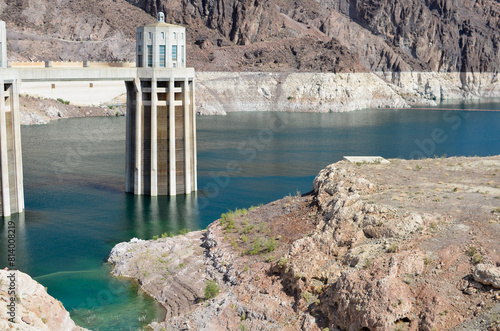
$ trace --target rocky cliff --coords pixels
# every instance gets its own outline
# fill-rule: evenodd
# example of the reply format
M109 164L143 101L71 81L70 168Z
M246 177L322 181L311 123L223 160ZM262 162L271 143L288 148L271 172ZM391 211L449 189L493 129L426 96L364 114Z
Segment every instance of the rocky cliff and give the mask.
M67 2L52 0L0 0L0 18L6 21L9 29L10 59L31 59L74 60L97 59L134 60L135 27L155 19L145 13L155 16L158 11L166 12L167 21L188 26L188 64L199 70L236 71L253 70L264 71L351 72L382 71L387 72L415 71L452 72L498 72L500 64L500 3L494 0L317 0L243 0L210 1L196 0L122 0L86 1L78 0Z
M225 213L204 232L194 232L184 236L145 241L135 240L117 245L112 251L109 261L116 266L114 274L136 278L141 286L169 309L168 318L163 322L150 324L154 330L237 330L285 329L290 330L436 330L498 330L500 307L500 208L498 202L500 195L500 156L483 158L458 158L411 160L390 160L391 164L338 162L320 171L313 184L313 192L305 195L289 196L264 206Z
M383 74L365 73L284 73L262 72L197 72L197 112L201 114L224 114L237 111L287 111L310 112L339 112L370 108L399 108L420 105L436 105L440 100L451 99L475 99L500 97L500 81L497 75L490 73L444 73L426 72L418 73L408 72Z
M61 302L55 299L48 294L43 286L34 280L28 275L19 271L0 270L0 329L5 330L39 331L43 330L50 331L86 331L86 329L76 326ZM11 301L11 292L14 287L15 293L13 297L15 300L15 317L13 323L7 319L12 317L9 313L13 312L8 305Z
M319 71L323 66L322 61L332 61L335 65L325 67L323 71L340 70L360 70L359 63L374 71L498 72L500 63L500 3L492 0L407 0L389 1L385 0L371 1L328 0L314 1L310 0L288 1L277 0L213 1L185 0L178 1L166 0L127 0L131 3L154 15L159 11L165 11L171 22L206 27L194 35L199 46L212 51L210 61L215 62L219 56L229 60L217 50L228 47L232 43L238 45L260 45L255 49L244 53L244 58L233 59L243 64L251 59L254 65L271 69L284 65L303 71ZM341 66L334 61L337 55L348 62L350 66ZM283 40L293 40L288 46ZM282 53L288 53L289 58L285 59Z
M19 60L33 61L46 60L79 60L126 61L135 59L135 27L151 22L152 18L141 10L123 1L76 0L72 1L48 0L0 0L0 19L6 21L8 44L8 56L10 61Z

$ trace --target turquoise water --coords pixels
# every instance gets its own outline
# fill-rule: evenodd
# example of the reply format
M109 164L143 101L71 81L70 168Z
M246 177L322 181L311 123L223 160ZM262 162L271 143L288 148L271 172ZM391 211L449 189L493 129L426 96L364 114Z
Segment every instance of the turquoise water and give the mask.
M23 127L22 132L26 212L12 217L18 222L16 263L19 269L28 273L45 286L50 294L61 300L79 325L96 330L136 330L153 320L163 319L163 310L150 298L142 293L133 282L108 276L110 268L105 261L112 247L117 243L135 237L146 239L165 232L177 232L183 228L194 229L204 228L221 214L229 209L266 203L297 191L304 193L311 190L314 177L324 166L342 159L342 155L380 155L387 158L400 157L404 158L463 155L500 155L500 112L484 112L406 109L402 110L366 110L347 113L238 113L225 116L198 117L198 193L189 196L148 198L124 194L125 118L94 118L57 121L48 125ZM6 265L6 224L5 219L0 232L0 268ZM450 104L439 107L500 109L500 102L462 105Z

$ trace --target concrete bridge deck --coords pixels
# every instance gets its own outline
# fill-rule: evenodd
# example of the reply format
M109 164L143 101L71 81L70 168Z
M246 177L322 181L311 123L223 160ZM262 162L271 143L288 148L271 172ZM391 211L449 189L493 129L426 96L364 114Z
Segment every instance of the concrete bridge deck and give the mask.
M23 67L19 68L8 68L2 69L2 75L1 79L5 81L18 80L26 82L57 81L132 81L138 78L146 78L157 77L158 79L163 78L187 77L194 78L195 72L193 68L140 68L118 67L85 67L77 68L73 67L41 68L36 68Z

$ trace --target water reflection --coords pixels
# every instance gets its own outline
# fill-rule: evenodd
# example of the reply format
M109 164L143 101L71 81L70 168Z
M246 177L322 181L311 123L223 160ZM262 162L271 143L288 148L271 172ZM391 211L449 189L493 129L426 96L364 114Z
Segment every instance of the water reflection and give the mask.
M143 196L126 195L125 211L122 215L123 219L127 220L127 234L128 238L133 237L148 239L165 233L177 235L182 229L195 230L200 227L198 204L198 193L195 192L189 195L182 195L170 197L166 196L151 197Z

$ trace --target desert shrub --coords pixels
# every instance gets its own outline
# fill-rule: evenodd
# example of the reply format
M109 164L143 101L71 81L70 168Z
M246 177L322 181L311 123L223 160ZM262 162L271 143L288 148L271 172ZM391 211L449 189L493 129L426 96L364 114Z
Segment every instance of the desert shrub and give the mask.
M204 291L205 299L208 300L212 299L213 298L219 294L220 290L220 289L215 280L210 280L206 282L205 290Z

